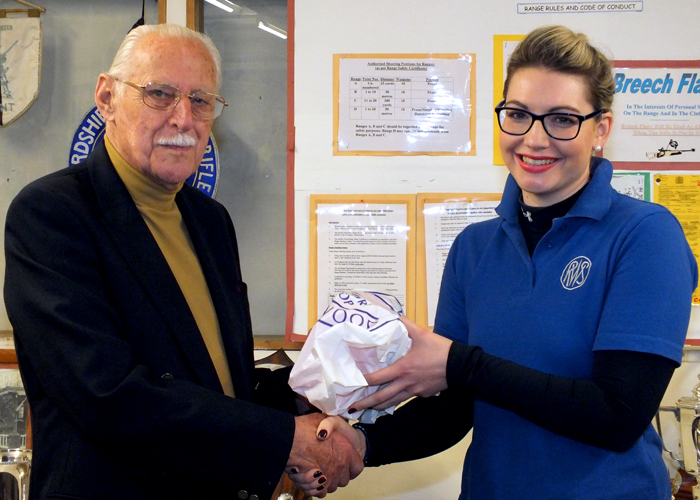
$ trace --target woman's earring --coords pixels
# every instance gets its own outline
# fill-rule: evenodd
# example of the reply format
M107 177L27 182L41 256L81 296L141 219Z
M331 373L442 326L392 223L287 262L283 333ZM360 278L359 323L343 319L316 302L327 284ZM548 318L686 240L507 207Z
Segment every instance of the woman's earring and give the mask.
M596 145L594 149L596 152L600 152L602 148L600 145Z

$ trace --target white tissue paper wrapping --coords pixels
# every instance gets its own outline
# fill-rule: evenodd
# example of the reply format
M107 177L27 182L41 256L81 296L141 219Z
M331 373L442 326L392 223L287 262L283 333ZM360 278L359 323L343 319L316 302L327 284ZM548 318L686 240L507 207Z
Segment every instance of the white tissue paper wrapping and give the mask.
M329 415L338 415L355 421L359 414L347 412L355 402L377 391L377 386L369 386L363 375L390 365L408 352L412 343L406 329L398 318L403 313L400 303L394 296L379 292L354 290L350 292L338 294L312 329L290 374L289 385L294 391L308 399L310 403ZM378 417L388 413L393 413L394 407L383 410L366 409L359 417L362 423L373 423Z

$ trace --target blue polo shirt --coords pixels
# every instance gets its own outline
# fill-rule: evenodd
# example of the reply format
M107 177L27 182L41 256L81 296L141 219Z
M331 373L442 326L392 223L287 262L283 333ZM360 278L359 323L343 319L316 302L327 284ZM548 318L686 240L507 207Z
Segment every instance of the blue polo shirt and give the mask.
M497 218L468 226L455 240L446 263L435 323L435 331L463 343L481 346L485 352L551 374L580 379L591 379L593 350L629 350L658 354L680 363L689 320L691 296L698 279L697 266L678 220L664 207L618 194L611 186L612 164L598 157L593 160L591 181L566 216L554 220L551 230L541 240L530 258L518 220L520 189L510 175L507 181ZM658 500L670 498L670 484L661 453L661 442L652 425L627 453L611 452L554 434L512 413L476 399L473 437L465 462L461 500L516 499L611 499Z

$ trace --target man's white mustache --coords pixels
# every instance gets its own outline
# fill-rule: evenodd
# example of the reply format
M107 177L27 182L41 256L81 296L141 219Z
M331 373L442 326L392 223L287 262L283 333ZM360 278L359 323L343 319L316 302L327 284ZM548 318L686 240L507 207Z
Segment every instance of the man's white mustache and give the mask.
M181 133L174 136L160 139L157 141L157 145L164 146L190 147L194 147L196 143L195 139L192 137L183 133Z

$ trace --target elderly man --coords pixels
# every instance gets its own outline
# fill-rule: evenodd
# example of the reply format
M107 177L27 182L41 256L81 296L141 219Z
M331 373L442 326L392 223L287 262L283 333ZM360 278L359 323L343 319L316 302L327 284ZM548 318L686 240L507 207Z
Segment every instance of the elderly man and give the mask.
M95 93L97 105L106 122L106 140L80 165L56 172L30 184L14 200L7 215L5 301L14 332L20 368L31 407L34 443L30 498L139 499L269 499L283 471L310 471L321 479L318 496L345 484L362 470L362 459L339 433L331 444L315 439L320 414L293 417L294 399L282 376L253 369L253 343L245 283L241 279L235 231L224 207L184 183L202 160L213 121L226 104L216 93L220 79L220 58L209 38L180 26L160 25L138 27L125 38L108 73L100 74ZM275 394L276 410L262 405L262 393Z

